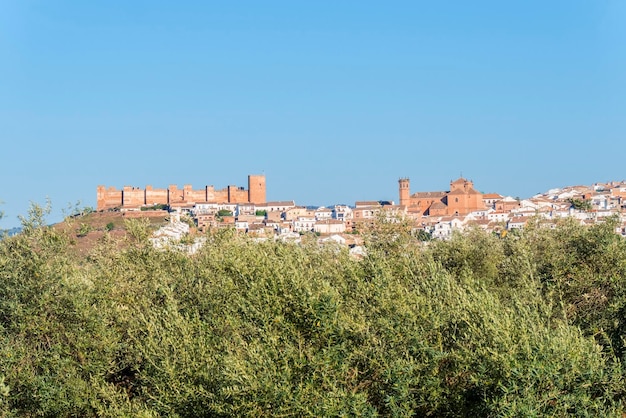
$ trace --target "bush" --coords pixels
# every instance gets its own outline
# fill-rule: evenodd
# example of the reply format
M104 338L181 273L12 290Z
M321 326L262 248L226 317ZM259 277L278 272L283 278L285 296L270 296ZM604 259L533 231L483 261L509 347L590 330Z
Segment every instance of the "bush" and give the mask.
M193 257L177 251L157 250L146 244L147 226L137 219L126 223L133 239L117 243L107 233L86 258L77 256L68 237L33 220L23 234L0 241L0 415L5 416L382 416L621 416L625 381L618 354L604 347L622 332L619 324L604 330L610 336L600 345L591 330L618 313L622 299L620 276L626 260L622 242L601 228L582 231L568 225L554 231L529 230L504 240L478 231L444 242L432 242L426 247L401 223L393 221L376 225L367 233L368 256L357 261L344 249L317 245L314 239L299 245L277 242L255 242L228 229L206 236L206 245ZM616 306L604 302L593 316L589 307L571 314L572 305L581 306L570 285L586 291L603 288Z
M86 223L81 223L77 231L77 236L79 237L83 237L87 235L92 229L91 225Z

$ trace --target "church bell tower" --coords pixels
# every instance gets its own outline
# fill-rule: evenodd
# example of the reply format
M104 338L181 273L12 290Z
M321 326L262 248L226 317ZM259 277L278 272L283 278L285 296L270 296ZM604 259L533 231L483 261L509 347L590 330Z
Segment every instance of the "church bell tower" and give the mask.
M398 182L399 184L399 204L405 206L409 206L410 198L410 185L409 178L400 178Z

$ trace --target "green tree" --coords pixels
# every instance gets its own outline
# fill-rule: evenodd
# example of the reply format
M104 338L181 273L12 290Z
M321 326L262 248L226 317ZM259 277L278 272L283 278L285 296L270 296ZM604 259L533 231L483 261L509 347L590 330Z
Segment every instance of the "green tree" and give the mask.
M225 209L221 209L217 212L217 216L222 217L229 216L233 216L233 213L229 210Z
M586 211L590 211L592 208L592 202L589 200L582 199L578 198L569 198L568 201L574 209L579 210Z
M145 218L133 218L124 220L124 225L129 237L137 243L144 244L148 241L147 240L151 234L150 223L149 219Z
M432 239L432 235L427 231L424 229L417 229L414 234L419 241L429 241Z
M619 349L611 349L624 334L622 326L626 256L623 239L612 232L610 222L589 229L563 222L553 230L532 226L502 238L475 229L446 241L419 242L402 219L383 218L366 229L367 256L355 260L345 248L318 245L315 239L298 244L253 240L226 228L207 235L204 247L192 256L176 250L156 250L146 242L150 229L145 220L133 219L125 224L131 239L118 241L106 233L86 255L78 254L65 230L47 227L35 209L24 233L0 241L0 416L375 416L586 416L619 417L624 413L624 376ZM585 304L595 290L605 292L599 303Z
M87 235L92 230L92 226L90 224L86 223L81 223L77 231L77 236L79 237L83 237Z

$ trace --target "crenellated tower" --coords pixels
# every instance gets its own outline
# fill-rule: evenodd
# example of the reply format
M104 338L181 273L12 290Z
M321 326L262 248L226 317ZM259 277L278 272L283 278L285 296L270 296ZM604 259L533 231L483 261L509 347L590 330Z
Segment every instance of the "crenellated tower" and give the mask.
M248 202L258 204L267 202L266 197L266 182L265 175L248 175Z

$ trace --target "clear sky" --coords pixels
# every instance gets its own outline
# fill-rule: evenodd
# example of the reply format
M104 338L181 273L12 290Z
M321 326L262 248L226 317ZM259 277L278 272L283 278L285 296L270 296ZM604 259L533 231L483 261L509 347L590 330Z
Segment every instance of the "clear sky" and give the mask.
M356 200L398 200L398 177L411 178L411 192L448 190L450 181L462 176L472 180L478 190L525 198L554 187L626 179L626 2L620 0L420 1L131 1L4 0L0 2L0 196L5 214L0 229L20 225L17 216L26 213L30 203L52 202L50 221L59 221L63 210L76 204L96 207L96 185L167 188L168 184L224 187L230 184L247 187L247 174L266 174L268 200L293 200L302 205L354 204Z

